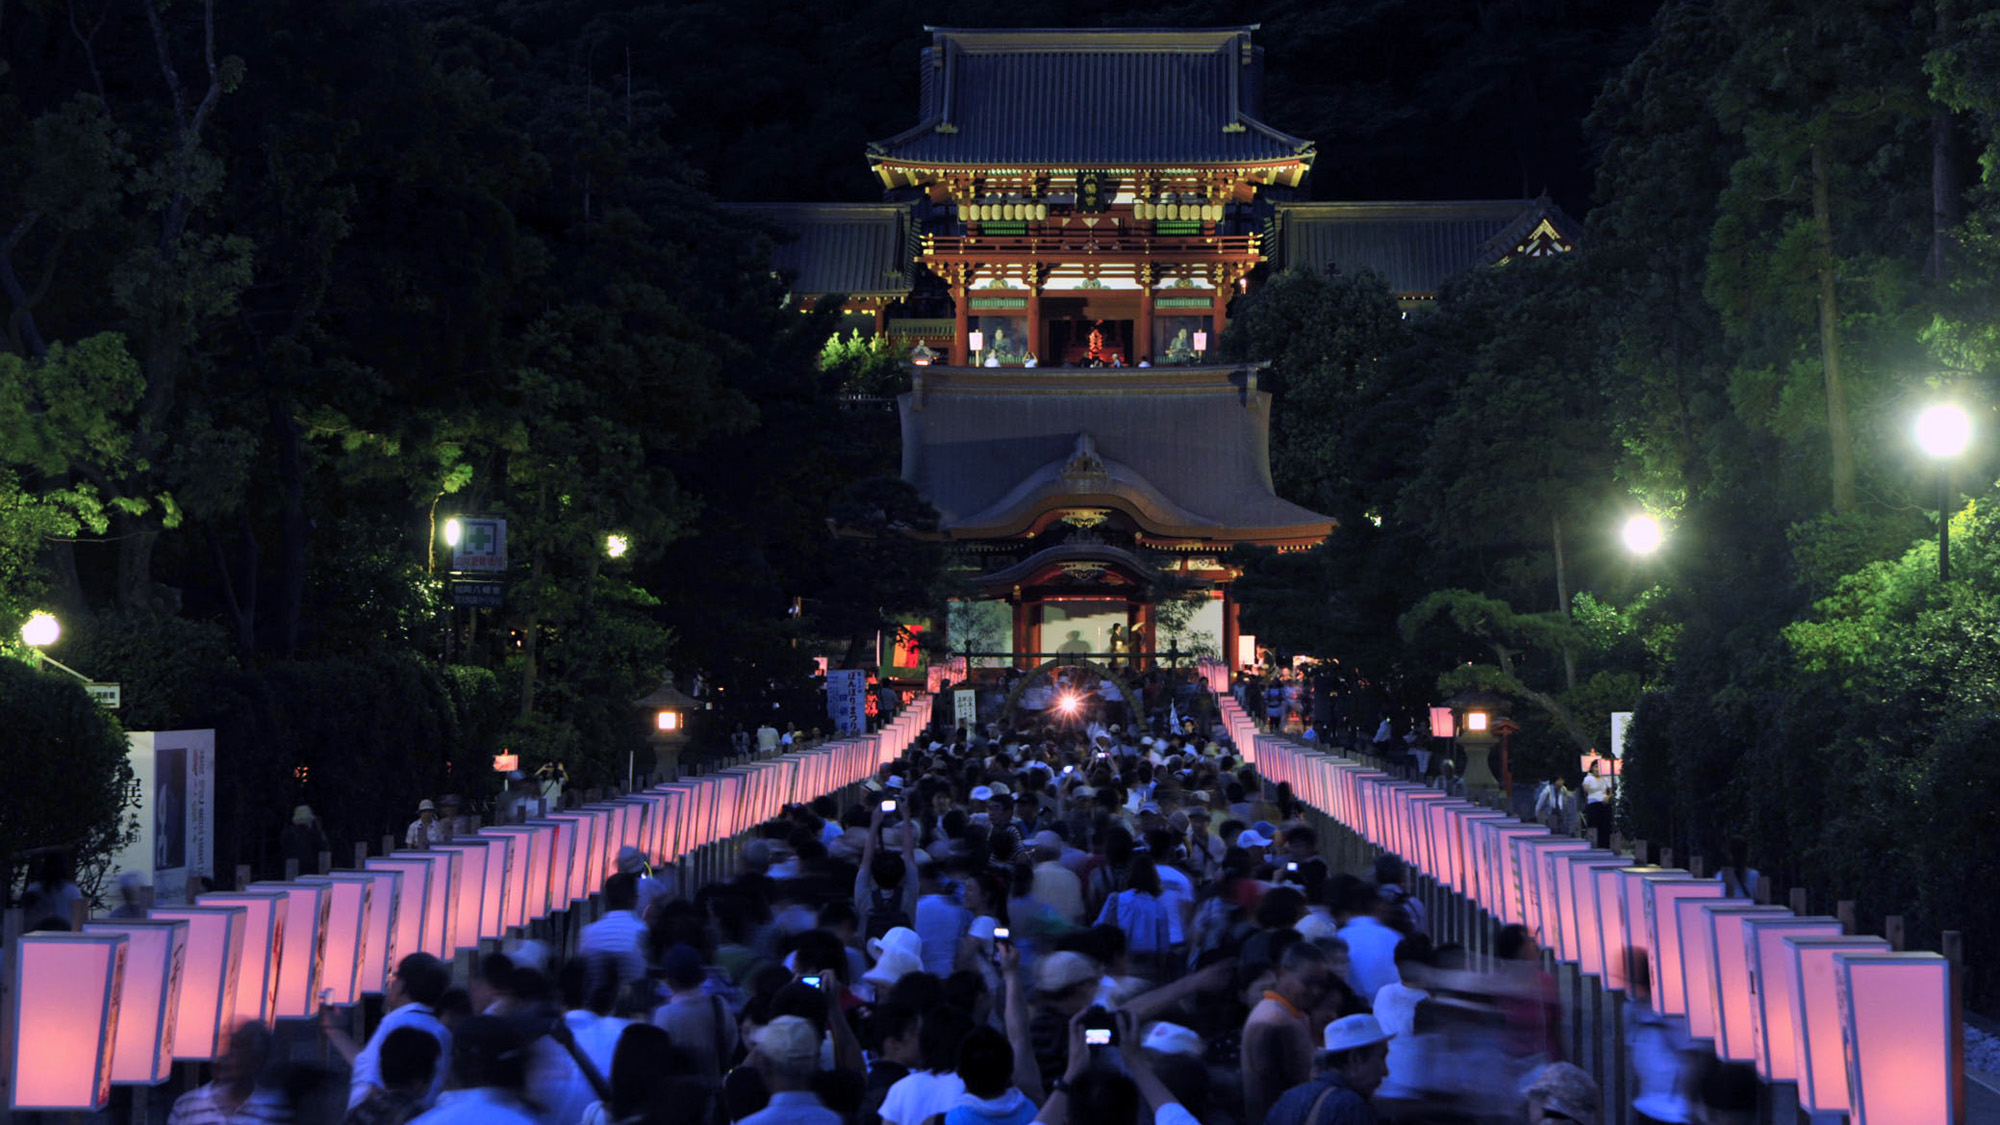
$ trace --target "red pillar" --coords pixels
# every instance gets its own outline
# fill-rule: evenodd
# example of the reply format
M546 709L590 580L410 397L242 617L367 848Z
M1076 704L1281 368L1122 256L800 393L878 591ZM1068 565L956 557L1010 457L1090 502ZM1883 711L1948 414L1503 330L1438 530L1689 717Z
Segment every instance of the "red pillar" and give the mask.
M1137 607L1136 620L1131 630L1135 667L1150 668L1154 665L1150 655L1140 656L1141 649L1150 654L1156 643L1154 625L1154 605L1150 602L1143 602Z
M1233 670L1238 666L1237 655L1238 644L1241 633L1237 606L1229 587L1225 586L1220 594L1223 600L1223 647L1222 658L1226 666Z
M960 279L953 287L954 313L955 326L950 356L950 365L963 367L968 364L969 306L969 286L966 272L961 268Z
M1036 650L1034 639L1036 630L1035 617L1038 606L1018 597L1012 601L1012 611L1014 666L1021 669L1034 667L1032 659L1023 655Z
M1042 355L1044 344L1044 331L1041 314L1041 271L1039 265L1030 269L1026 311L1027 321L1027 351L1036 357L1039 362L1047 363L1047 358Z
M1139 306L1134 328L1133 354L1126 359L1133 366L1137 366L1141 359L1153 357L1153 324L1155 293L1152 284L1152 270L1143 266L1139 273L1140 291Z

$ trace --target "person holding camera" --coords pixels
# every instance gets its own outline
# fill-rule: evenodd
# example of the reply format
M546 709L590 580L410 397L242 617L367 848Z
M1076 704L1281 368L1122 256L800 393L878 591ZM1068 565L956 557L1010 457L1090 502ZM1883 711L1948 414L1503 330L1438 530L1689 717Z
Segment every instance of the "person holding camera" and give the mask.
M1069 1022L1068 1065L1033 1121L1038 1125L1067 1125L1071 1120L1092 1125L1199 1125L1198 1118L1176 1099L1145 1058L1138 1018L1131 1012L1092 1007L1077 1013ZM1122 1070L1098 1059L1115 1053Z

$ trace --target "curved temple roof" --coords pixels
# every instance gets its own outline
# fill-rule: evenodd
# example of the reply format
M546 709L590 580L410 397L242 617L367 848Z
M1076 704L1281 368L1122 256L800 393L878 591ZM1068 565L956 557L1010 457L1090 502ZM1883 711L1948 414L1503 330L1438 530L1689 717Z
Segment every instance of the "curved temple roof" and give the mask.
M1120 29L983 30L931 28L934 44L924 52L923 119L909 131L869 145L869 160L958 166L981 165L1070 167L1310 162L1314 145L1255 120L1261 69L1247 27L1190 30Z
M900 397L905 477L939 510L942 528L955 540L1021 536L1042 514L1059 509L1095 507L1123 510L1149 537L1214 545L1247 542L1306 547L1327 537L1334 521L1276 496L1268 462L1270 394L1257 389L1255 369L1228 367L1120 369L988 369L931 367L917 371L916 388Z

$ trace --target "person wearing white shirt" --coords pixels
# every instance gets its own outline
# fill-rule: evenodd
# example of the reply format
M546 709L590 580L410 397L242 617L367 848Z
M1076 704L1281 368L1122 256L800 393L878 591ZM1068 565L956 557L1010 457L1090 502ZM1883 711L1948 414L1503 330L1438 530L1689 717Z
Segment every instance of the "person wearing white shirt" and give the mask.
M454 1035L437 1019L433 1006L451 985L450 972L440 960L426 953L415 953L401 958L386 987L384 1016L365 1046L355 1051L353 1043L345 1034L329 1034L329 1040L351 1065L349 1109L363 1101L372 1089L382 1088L379 1058L382 1042L396 1029L410 1026L433 1036L440 1044L440 1057L450 1057ZM441 1065L424 1101L435 1098L443 1085L444 1069Z
M1366 883L1357 880L1345 887L1334 907L1337 918L1346 919L1337 934L1347 945L1350 959L1349 980L1358 996L1373 998L1386 985L1401 981L1395 959L1396 948L1401 939L1401 934L1380 921L1377 915L1383 904L1375 889Z
M638 888L636 876L621 872L605 880L603 896L607 912L603 918L584 927L578 941L578 957L607 956L615 959L620 983L644 978L646 971L644 947L647 936L646 927L636 913Z
M412 1119L413 1125L541 1125L523 1098L525 1046L519 1033L501 1019L477 1015L460 1023L452 1045L450 1070L454 1087L440 1095L434 1108Z
M533 1102L543 1108L544 1125L580 1125L588 1106L600 1099L594 1085L579 1065L569 1047L545 1036L530 1045L527 1087ZM610 1016L619 992L612 980L599 980L585 986L591 989L583 1008L564 1012L563 1020L575 1049L596 1069L598 1076L608 1078L619 1037L631 1021Z
M918 1035L919 1052L924 1069L914 1070L891 1086L879 1111L883 1125L923 1125L932 1115L948 1112L965 1092L965 1086L955 1069L959 1046L974 1024L970 1016L955 1008L940 1006L924 1012Z

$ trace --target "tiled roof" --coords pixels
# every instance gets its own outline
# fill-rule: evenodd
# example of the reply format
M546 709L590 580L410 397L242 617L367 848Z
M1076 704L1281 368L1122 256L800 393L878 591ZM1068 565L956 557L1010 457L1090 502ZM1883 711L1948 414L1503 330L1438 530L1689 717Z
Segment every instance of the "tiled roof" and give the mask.
M1224 367L1120 369L927 369L916 388L900 397L903 438L903 477L938 509L943 526L957 538L1002 538L1018 534L1041 512L1091 503L1123 506L1154 536L1216 541L1312 542L1329 534L1333 521L1275 495L1268 463L1270 394L1256 389L1252 371Z
M1408 295L1434 294L1445 279L1478 265L1490 264L1509 254L1542 217L1573 237L1579 225L1547 200L1500 200L1496 201L1336 202L1279 203L1275 207L1279 252L1286 268L1325 271L1331 266L1346 274L1372 268L1396 293Z
M1185 31L1131 29L983 31L932 28L934 43L925 53L924 119L906 133L869 145L870 160L965 165L1096 167L1311 160L1312 144L1259 123L1247 111L1255 103L1257 74L1249 27Z
M911 289L914 252L914 227L908 208L898 204L739 204L726 209L752 215L780 233L773 251L773 267L793 277L792 292L802 298L838 293L856 297L904 297Z

